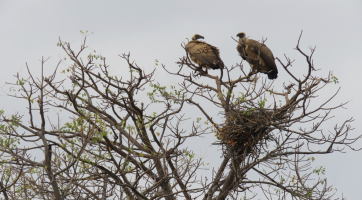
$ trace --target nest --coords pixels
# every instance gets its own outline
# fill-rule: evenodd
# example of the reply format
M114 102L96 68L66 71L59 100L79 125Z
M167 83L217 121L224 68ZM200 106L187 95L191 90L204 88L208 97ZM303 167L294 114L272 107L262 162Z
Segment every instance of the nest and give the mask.
M256 109L254 110L249 110L231 111L226 114L226 120L224 125L220 127L216 135L217 137L226 148L224 148L226 154L229 154L229 156L235 156L248 155L257 145L260 141L269 137L268 134L272 129L271 125L270 127L271 122L276 120L275 114L273 110Z

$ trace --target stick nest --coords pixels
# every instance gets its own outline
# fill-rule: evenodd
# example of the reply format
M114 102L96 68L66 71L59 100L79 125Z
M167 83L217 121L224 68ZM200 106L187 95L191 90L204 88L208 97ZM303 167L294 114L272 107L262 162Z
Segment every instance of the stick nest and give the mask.
M258 109L252 110L248 110L232 111L226 113L226 120L224 125L219 127L219 131L215 132L217 137L226 148L223 148L227 151L224 153L228 154L232 153L234 155L249 154L252 149L256 147L260 140L269 138L268 133L270 133L273 128L270 124L274 121L282 119L280 117L276 116L274 110Z

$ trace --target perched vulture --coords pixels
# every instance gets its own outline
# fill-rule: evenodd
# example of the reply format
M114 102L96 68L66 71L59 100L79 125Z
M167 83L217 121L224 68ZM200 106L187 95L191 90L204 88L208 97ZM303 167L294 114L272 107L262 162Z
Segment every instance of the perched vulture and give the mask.
M204 37L198 34L196 34L192 36L192 40L188 42L185 46L185 48L190 57L192 61L199 65L200 67L204 67L207 69L222 69L224 68L224 64L219 55L219 51L218 48L207 43L202 41L197 40L201 38L204 39Z
M278 71L274 59L275 61L272 51L265 45L257 41L250 39L246 38L246 34L243 32L241 32L236 35L239 37L239 43L237 46L237 50L242 58L248 62L252 68L256 68L257 71L263 73L267 74L269 79L276 79L277 77Z

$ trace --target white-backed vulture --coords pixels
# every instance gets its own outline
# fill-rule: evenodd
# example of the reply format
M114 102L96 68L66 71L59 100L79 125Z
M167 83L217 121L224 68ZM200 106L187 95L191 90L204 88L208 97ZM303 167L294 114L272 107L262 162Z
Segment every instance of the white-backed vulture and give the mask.
M243 32L237 33L237 37L239 37L239 43L237 46L237 50L242 58L248 62L252 68L256 68L257 71L263 73L267 74L269 79L275 79L279 76L277 76L278 72L274 57L272 52L266 45L254 40L246 38L246 34Z
M201 38L204 39L204 37L198 34L196 34L192 36L192 40L188 42L185 46L186 51L189 55L190 59L201 67L205 67L207 69L222 69L224 68L224 64L219 55L219 50L218 48L207 43L202 41L197 40Z

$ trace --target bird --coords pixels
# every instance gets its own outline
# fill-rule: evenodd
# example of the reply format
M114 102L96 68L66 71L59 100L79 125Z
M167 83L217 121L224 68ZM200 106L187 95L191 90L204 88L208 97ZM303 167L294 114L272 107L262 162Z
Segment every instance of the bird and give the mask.
M248 62L251 67L259 72L266 74L267 74L269 79L276 79L278 76L278 72L274 57L272 51L264 44L254 40L246 38L246 36L245 32L239 32L236 37L239 37L238 45L237 46L237 50L242 58Z
M204 39L204 37L198 34L194 34L191 41L190 41L185 45L185 49L189 56L192 61L197 64L201 67L203 67L207 69L222 69L224 68L224 64L220 57L220 53L218 48L207 43L202 41L197 40L200 39Z

